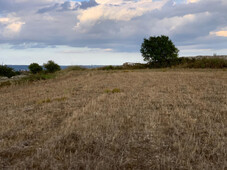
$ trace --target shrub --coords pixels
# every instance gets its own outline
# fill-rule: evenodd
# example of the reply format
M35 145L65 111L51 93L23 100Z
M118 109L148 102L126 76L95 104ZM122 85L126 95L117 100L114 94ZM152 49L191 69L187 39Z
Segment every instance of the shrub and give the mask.
M149 66L148 64L136 63L130 63L132 64L128 63L124 63L123 65L115 66L113 66L111 65L98 68L98 70L126 70L141 69L145 69L149 67Z
M188 65L188 67L193 68L226 68L227 66L227 60L220 58L204 58L200 59L197 59L193 62Z
M30 67L28 67L31 73L36 74L42 72L43 68L38 64L37 63L33 63L28 66Z
M108 65L110 66L106 66L98 68L98 70L119 70L123 68L122 66L116 66Z
M114 66L110 65L109 66L105 66L100 68L100 69L105 70L114 70Z
M68 67L64 70L69 71L75 71L82 70L86 70L86 68L79 66L70 66Z
M16 75L16 73L13 68L11 68L5 65L4 66L0 65L0 76L8 77L9 78Z
M227 60L223 58L211 57L213 58L179 58L178 60L177 67L192 68L227 68Z
M115 87L112 91L112 93L120 93L122 91L120 89L116 88Z
M61 70L60 66L53 61L49 60L51 61L48 61L48 63L44 64L44 66L47 72L52 73L53 73L57 71Z
M148 64L136 63L124 63L122 67L124 68L122 69L144 69L148 68Z

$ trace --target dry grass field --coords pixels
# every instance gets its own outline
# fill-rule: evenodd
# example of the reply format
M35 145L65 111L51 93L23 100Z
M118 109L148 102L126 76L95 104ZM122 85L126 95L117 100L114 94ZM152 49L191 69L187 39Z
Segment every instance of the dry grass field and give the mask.
M121 71L74 71L62 73L54 79L0 88L0 169L132 169L208 169L227 170L227 70L155 70Z

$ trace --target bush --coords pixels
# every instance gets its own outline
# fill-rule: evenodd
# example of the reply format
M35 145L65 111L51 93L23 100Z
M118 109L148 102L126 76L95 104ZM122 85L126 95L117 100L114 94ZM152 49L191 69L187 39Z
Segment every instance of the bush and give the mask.
M179 50L178 50L168 36L167 36L161 35L163 36L151 37L148 39L144 39L144 41L141 46L141 50L140 50L144 59L144 61L146 61L151 64L158 67L163 67L170 66L172 61L177 59Z
M194 60L194 62L189 63L187 67L192 68L226 68L227 66L227 61L226 59L218 58L201 58L203 59L198 59Z
M124 68L122 69L144 69L148 68L148 64L136 63L130 63L132 64L128 63L124 63L122 67Z
M48 61L48 63L44 64L44 66L47 72L52 73L53 73L57 71L61 70L60 66L53 61L49 60L51 61Z
M9 78L16 75L16 73L13 68L11 68L5 65L4 66L0 65L0 76L8 77Z
M30 67L28 67L31 73L36 74L42 72L43 68L38 64L37 63L33 63L28 66Z
M177 62L176 67L191 68L227 68L227 60L223 58L211 57L213 58L188 58L184 57L186 58L179 58Z
M141 69L145 69L149 67L149 66L148 64L136 63L124 63L123 65L115 66L110 65L108 66L99 67L98 70L126 70Z
M122 69L122 66L116 66L108 65L110 66L106 66L98 68L98 70L118 70Z

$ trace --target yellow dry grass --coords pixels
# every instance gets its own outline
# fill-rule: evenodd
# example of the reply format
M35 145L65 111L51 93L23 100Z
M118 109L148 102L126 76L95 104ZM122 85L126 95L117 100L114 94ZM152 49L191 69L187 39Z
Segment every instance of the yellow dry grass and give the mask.
M72 71L59 76L55 79L28 84L11 86L0 88L0 169L214 169L223 170L227 168L227 137L227 70L167 70L113 71L92 71Z

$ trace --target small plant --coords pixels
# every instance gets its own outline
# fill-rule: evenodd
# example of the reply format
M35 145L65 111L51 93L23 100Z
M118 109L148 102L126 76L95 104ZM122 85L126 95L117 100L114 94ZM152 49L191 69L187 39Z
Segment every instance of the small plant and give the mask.
M28 67L31 73L36 74L42 72L43 68L38 64L37 63L33 63L28 66L30 67Z
M51 99L47 98L48 99L41 100L36 103L39 104L50 103L51 101Z
M109 93L113 92L109 89L104 90L105 93Z
M115 87L112 91L112 93L120 93L122 91L120 89L116 88Z
M54 99L55 101L59 101L58 102L67 100L67 97L63 97Z
M57 71L60 71L61 70L60 66L53 61L49 60L51 61L48 61L48 63L44 64L44 66L47 72L49 73L53 73Z
M4 66L0 65L0 76L2 76L6 77L11 78L11 77L16 75L16 73L13 68L11 68L5 65Z

